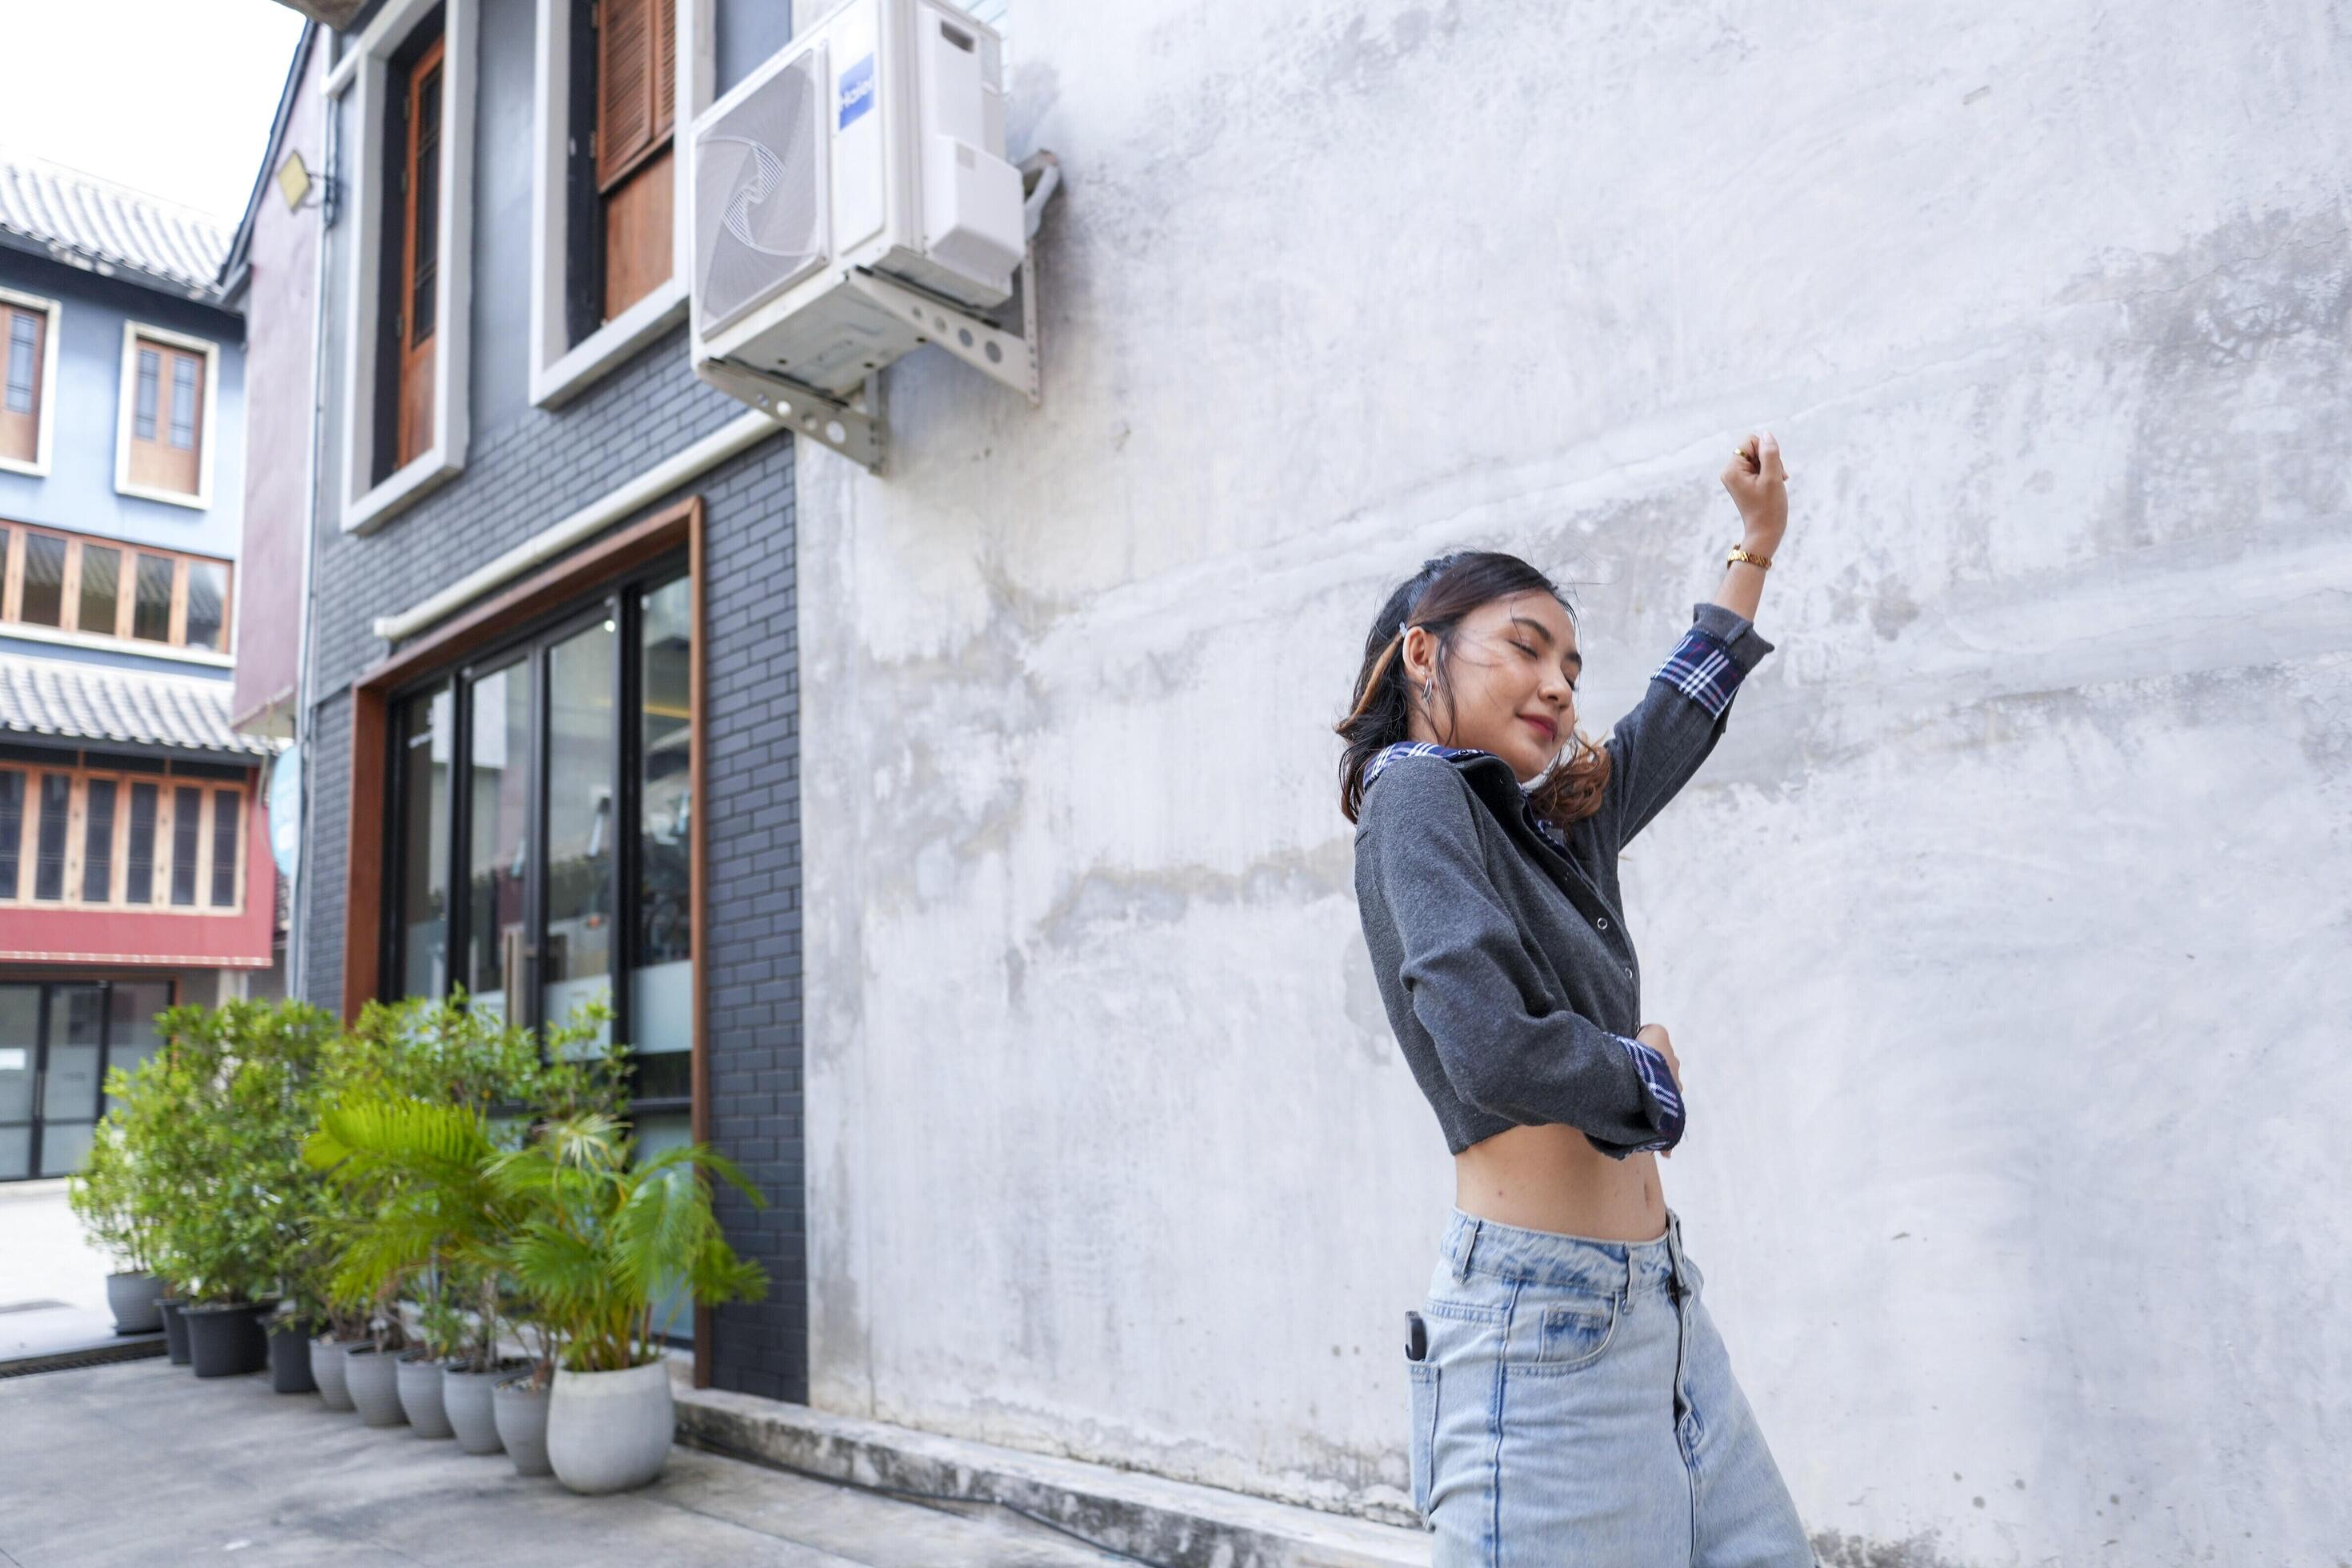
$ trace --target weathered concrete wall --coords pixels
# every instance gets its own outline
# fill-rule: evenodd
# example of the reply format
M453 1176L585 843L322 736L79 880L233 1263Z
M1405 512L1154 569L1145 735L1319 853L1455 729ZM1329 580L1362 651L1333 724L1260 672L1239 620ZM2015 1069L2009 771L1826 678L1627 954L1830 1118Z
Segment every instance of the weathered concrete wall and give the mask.
M1380 595L1429 552L1461 542L1517 548L1578 585L1591 733L1631 705L1738 531L1715 477L1740 432L1768 425L1790 453L1794 521L1758 620L1777 644L1706 771L1626 860L1649 996L1689 1068L1695 1131L1664 1175L1739 1370L1809 1522L1841 1563L2334 1562L2352 1345L2352 1224L2325 1109L2350 1104L2352 489L2347 200L2352 44L2340 7L2187 3L2142 18L2080 1L1856 14L1781 4L1721 8L1020 3L1015 150L1055 148L1071 175L1043 248L1048 398L1039 412L935 354L892 372L895 472L877 480L814 448L801 466L813 1396L822 1405L1394 1517L1404 1479L1401 1314L1423 1289L1451 1184L1444 1148L1387 1034L1358 931L1330 732Z

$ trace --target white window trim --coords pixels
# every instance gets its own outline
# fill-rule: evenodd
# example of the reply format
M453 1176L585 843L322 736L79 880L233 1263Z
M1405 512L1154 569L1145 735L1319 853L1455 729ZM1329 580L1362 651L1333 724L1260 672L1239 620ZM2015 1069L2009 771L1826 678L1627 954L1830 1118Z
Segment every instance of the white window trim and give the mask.
M235 662L235 632L229 652L174 646L145 639L119 638L110 635L73 631L19 622L0 622L0 641L17 639L62 647L100 649L134 655L142 658L170 660L218 668L233 668ZM233 631L242 631L236 621L232 619ZM137 550L136 544L125 544L124 548Z
M41 363L35 458L30 463L0 456L0 470L46 478L49 471L53 441L61 305L58 300L0 287L0 301L24 310L43 311L47 318ZM5 355L6 345L0 342L0 355Z
M681 0L677 8L677 113L672 133L673 264L669 279L574 346L567 344L565 293L569 191L572 0L537 0L531 258L531 402L541 408L557 408L685 317L689 297L692 179L688 151L693 121L711 101L715 75L713 0Z
M199 510L210 508L213 489L218 381L218 345L212 342L135 321L125 321L118 403L118 431L114 488L120 494ZM203 355L205 360L198 433L198 489L192 494L131 483L130 477L131 448L135 426L137 376L137 344L142 338ZM159 419L158 440L166 438Z
M349 534L371 531L463 469L469 434L468 409L473 146L476 85L476 0L392 0L336 64L327 81L331 96L351 89L347 143L354 174L349 240L341 432L343 458L339 526ZM392 90L388 61L436 5L443 8L442 123L433 432L425 452L372 486L380 260L384 223L384 119Z

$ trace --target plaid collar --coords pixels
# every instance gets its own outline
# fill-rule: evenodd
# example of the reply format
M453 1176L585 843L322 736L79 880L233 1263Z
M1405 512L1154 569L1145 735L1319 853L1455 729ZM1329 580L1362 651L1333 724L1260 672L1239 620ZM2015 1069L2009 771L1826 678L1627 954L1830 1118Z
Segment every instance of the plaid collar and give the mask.
M1364 781L1366 790L1391 763L1400 756L1433 756L1446 760L1490 758L1508 768L1507 763L1497 755L1483 749L1449 747L1436 742L1406 742L1391 743L1374 758L1367 769ZM1527 786L1520 786L1522 813L1527 822L1552 846L1565 854L1567 839L1559 828L1534 810Z

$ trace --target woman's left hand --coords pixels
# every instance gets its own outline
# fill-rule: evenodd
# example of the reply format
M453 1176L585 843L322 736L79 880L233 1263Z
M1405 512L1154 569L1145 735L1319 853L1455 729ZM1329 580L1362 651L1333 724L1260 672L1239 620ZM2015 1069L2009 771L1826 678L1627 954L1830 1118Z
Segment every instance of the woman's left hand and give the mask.
M1753 433L1739 447L1720 478L1741 514L1744 531L1743 546L1759 554L1771 555L1785 532L1788 518L1786 487L1788 478L1776 438L1768 431Z

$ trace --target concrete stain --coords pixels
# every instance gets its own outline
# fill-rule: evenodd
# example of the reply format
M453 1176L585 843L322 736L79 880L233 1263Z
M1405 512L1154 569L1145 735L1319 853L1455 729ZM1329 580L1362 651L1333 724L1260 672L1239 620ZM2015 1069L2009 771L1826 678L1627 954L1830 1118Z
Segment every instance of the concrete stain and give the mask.
M1921 1532L1898 1541L1870 1538L1830 1530L1813 1533L1810 1542L1824 1568L1969 1568L1961 1560L1946 1556L1937 1547L1934 1531Z

